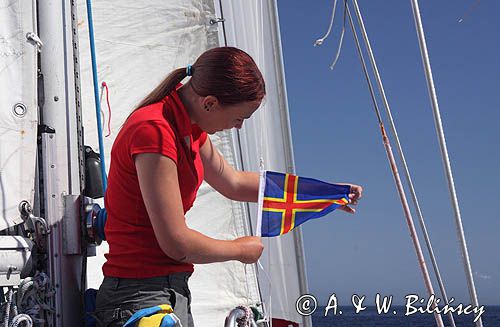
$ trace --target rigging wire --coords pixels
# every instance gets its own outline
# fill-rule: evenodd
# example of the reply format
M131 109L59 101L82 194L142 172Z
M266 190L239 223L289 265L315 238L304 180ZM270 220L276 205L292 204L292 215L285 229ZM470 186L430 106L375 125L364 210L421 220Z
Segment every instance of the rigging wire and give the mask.
M441 118L430 62L419 7L418 0L411 0L412 8L423 65L427 83L429 95L435 123L436 131L438 137L442 159L453 209L455 218L456 230L460 245L464 268L467 280L470 298L474 307L479 307L469 256L462 223L461 215L452 172L443 128ZM482 321L480 315L476 315L476 327L482 327Z
M436 277L439 285L442 296L446 304L449 304L449 302L434 253L419 203L406 160L403 151L392 115L391 111L377 65L368 36L358 4L356 0L352 0L354 9L369 58L371 62L373 73L377 82L378 89L381 96L396 144L402 165L404 169L406 179L419 220L421 229L423 234ZM454 327L455 325L454 319L451 310L447 315L450 321L451 326Z
M410 233L424 280L425 285L430 296L435 294L425 262L419 241L408 204L403 186L397 168L395 160L390 143L385 131L371 81L367 68L355 27L349 9L347 2L346 5L346 9L349 22L354 38L357 50L373 103L376 112L382 135L384 144L391 167L403 208ZM433 300L432 305L434 316L439 327L445 327L440 314L434 310L436 307L436 302Z

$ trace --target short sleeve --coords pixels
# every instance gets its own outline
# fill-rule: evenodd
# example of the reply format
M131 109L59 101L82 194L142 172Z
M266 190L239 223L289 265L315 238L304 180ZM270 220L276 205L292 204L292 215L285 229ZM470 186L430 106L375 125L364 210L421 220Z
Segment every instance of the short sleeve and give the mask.
M203 146L206 141L208 136L206 132L203 131L200 135L199 139L200 149Z
M201 129L198 125L194 124L193 125L193 135L194 139L197 139L199 143L199 147L201 148L206 141L208 137L207 133Z
M169 124L165 121L151 120L140 122L131 134L129 152L132 159L135 154L146 153L158 153L170 158L177 164L177 151L175 134Z

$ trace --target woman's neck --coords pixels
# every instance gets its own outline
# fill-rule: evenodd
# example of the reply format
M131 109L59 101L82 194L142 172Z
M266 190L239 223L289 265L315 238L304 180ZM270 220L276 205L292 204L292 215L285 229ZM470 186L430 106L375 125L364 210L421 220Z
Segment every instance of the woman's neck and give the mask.
M190 118L192 124L195 124L197 120L196 117L196 111L195 100L198 96L194 91L188 81L188 83L184 84L181 88L179 88L177 92L182 103L186 109L187 112Z

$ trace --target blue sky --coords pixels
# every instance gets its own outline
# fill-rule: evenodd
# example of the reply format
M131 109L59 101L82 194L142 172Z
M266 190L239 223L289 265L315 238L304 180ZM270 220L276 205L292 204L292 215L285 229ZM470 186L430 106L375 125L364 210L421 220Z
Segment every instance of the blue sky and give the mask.
M342 54L334 71L328 69L335 53L341 26L339 15L331 37L320 48L313 47L313 41L324 34L328 26L333 1L291 1L279 1L279 13L296 164L298 174L334 182L350 182L362 185L366 190L354 216L337 211L322 219L306 223L303 228L308 278L310 291L324 304L331 293L335 292L341 303L347 303L353 293L363 294L372 299L376 293L395 296L395 303L404 303L404 295L412 293L426 296L423 281L383 145L373 108L349 28L346 32ZM500 21L497 16L500 6L499 1L481 1L473 11L475 0L421 1L420 5L449 152L480 304L500 305L500 173L500 96ZM406 157L449 297L470 303L454 220L445 178L410 5L410 1L392 0L378 1L358 0L360 5ZM428 268L433 276L431 264L427 258ZM418 223L414 213L414 221L420 234ZM439 286L433 277L436 293ZM422 236L421 243L428 259ZM457 21L466 14L462 23Z

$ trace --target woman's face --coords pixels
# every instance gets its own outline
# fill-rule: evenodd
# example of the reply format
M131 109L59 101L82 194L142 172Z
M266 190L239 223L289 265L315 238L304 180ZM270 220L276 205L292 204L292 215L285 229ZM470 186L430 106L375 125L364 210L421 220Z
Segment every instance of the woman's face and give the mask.
M205 98L208 101L203 101L203 105L202 109L203 115L198 122L200 128L209 134L213 134L219 131L234 128L241 128L245 119L250 118L253 113L259 108L261 102L245 102L229 105L221 105L216 98L210 96Z

